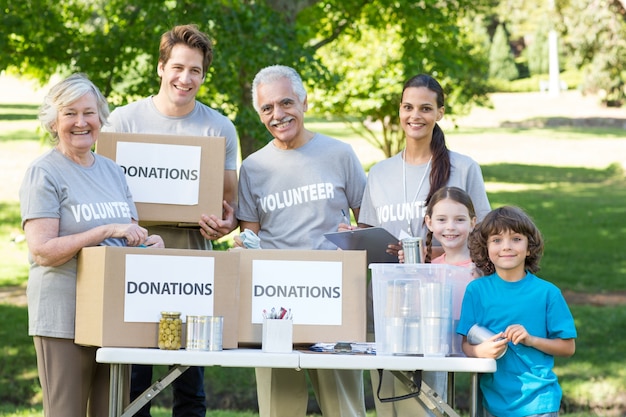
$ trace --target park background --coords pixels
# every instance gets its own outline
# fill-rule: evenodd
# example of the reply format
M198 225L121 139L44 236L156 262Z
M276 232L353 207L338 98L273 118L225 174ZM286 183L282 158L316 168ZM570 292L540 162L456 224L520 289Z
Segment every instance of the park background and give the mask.
M491 1L414 1L404 0L280 1L92 1L76 0L64 2L0 0L1 17L0 34L0 199L0 338L0 416L41 416L40 393L31 338L27 336L24 291L27 279L26 248L20 227L17 189L27 164L49 146L37 131L36 112L48 84L73 71L85 71L103 90L115 106L155 92L159 85L155 73L158 36L173 24L194 22L216 40L216 59L198 98L231 116L240 134L243 157L267 141L266 133L250 105L249 84L255 72L263 66L279 62L295 66L307 81L312 106L306 121L308 127L351 143L366 168L404 146L396 120L401 82L418 71L436 75L447 91L446 116L442 123L450 149L469 155L481 164L492 206L515 203L528 211L546 236L546 252L539 275L559 285L570 303L579 332L575 356L557 360L556 370L564 390L563 411L566 416L626 416L626 368L623 354L626 350L626 260L624 254L626 207L626 112L621 107L625 94L626 29L624 4L621 0ZM211 409L255 410L253 370L207 369L207 390ZM557 92L550 89L549 42L556 34L559 60ZM255 416L254 412L239 411L211 416ZM169 410L160 407L158 417L169 415ZM158 404L169 404L166 392ZM227 248L230 237L220 243Z

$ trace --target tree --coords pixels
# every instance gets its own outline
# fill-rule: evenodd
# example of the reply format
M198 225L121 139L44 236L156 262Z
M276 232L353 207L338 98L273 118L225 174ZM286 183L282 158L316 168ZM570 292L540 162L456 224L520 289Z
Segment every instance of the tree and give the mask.
M469 44L457 40L467 35L457 25L464 9L475 6L467 0L436 3L407 0L260 0L214 0L206 2L187 0L171 0L160 2L149 0L69 0L65 2L0 0L0 8L12 11L3 17L0 68L10 68L45 82L53 73L86 72L115 106L153 93L159 88L156 71L159 36L175 24L195 23L215 40L215 59L199 96L200 100L222 111L234 120L239 132L243 158L267 142L268 135L251 105L250 84L257 71L265 66L280 63L295 67L305 79L331 94L343 85L337 82L348 69L337 72L328 69L315 52L332 44L347 32L354 43L359 41L360 26L376 30L392 28L401 51L393 60L402 67L387 74L388 85L371 85L358 93L385 96L380 104L352 114L372 121L383 120L393 132L398 98L387 89L402 83L407 74L417 71L437 72L444 83L467 88L467 93L459 94L452 92L451 96L480 96L484 80L476 75L473 56L458 48ZM368 64L376 64L370 60L363 60Z
M482 103L487 92L486 67L486 53L480 38L471 30L475 15L464 11L471 9L470 4L456 3L396 2L377 2L364 7L362 17L356 20L333 42L332 47L322 48L317 52L321 62L335 75L336 85L332 91L316 91L316 97L324 97L324 101L318 100L316 111L341 117L351 129L382 150L387 157L399 152L404 147L404 134L397 119L402 83L415 74L422 72L431 74L439 80L447 93L446 112L460 114L471 102ZM478 3L473 3L472 7L478 7Z
M76 30L68 21L74 16L78 21L87 18L83 8L78 7L71 2L52 2L48 0L32 0L27 2L20 0L0 0L0 10L3 10L0 27L0 70L10 69L15 73L22 74L43 81L47 80L54 72L60 63L59 58L64 59L68 52L75 44L75 40L79 35Z
M548 74L549 70L549 51L548 36L549 26L543 25L538 27L533 36L532 40L526 49L526 53L530 75Z
M546 0L529 0L522 2L515 0L494 0L493 9L497 16L505 16L511 39L518 39L537 32L549 22L558 33L559 41L560 62L563 62L562 68L573 69L585 73L584 82L577 87L586 92L598 93L604 96L604 101L617 106L626 100L626 72L621 69L625 67L626 53L626 31L624 27L626 20L626 0L554 0L556 11L550 12Z
M492 42L489 57L489 75L491 78L509 81L516 79L519 75L514 59L505 29L503 24L499 24L496 29Z
M616 106L621 106L626 99L626 72L625 68L626 58L626 13L623 3L617 0L571 0L562 6L561 11L566 29L566 41L565 45L571 57L571 65L584 69L585 77L583 88L587 91L601 94L605 103Z
M156 2L149 0L107 0L56 2L49 0L35 0L36 5L20 1L4 0L0 7L12 12L4 16L2 38L7 40L0 56L0 68L9 68L18 73L36 78L44 83L55 73L85 72L101 89L113 105L119 105L156 92L159 82L156 72L159 39L161 34L176 24L195 23L215 40L215 58L198 98L222 111L234 120L239 131L244 157L267 141L267 133L251 105L250 84L255 73L264 66L280 62L292 65L298 63L304 66L311 58L298 42L295 18L298 12L316 1L221 1L199 2L187 0Z

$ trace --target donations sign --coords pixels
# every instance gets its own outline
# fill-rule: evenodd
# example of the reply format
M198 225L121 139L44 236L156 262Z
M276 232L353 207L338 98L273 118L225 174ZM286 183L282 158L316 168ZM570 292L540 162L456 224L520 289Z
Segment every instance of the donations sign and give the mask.
M251 323L263 323L263 310L286 308L293 316L294 324L307 325L342 325L343 282L342 271L342 262L318 261L254 260L252 266L252 296Z
M126 254L125 281L124 318L125 322L158 322L161 311L173 311L182 312L181 319L185 321L187 315L213 315L214 305L215 258L205 257L171 256L155 255L140 255Z
M117 162L123 169L135 203L173 204L182 205L198 205L199 197L201 150L200 146L189 146L164 144L117 142Z

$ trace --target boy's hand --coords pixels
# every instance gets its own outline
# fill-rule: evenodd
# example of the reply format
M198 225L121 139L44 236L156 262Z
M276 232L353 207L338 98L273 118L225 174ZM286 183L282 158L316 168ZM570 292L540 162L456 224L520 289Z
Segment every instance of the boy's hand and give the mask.
M505 337L509 339L514 345L521 343L527 346L531 346L532 336L528 332L523 325L518 324L514 324L507 327L503 333Z
M484 357L496 359L500 357L506 351L509 339L505 337L503 332L496 334L489 339L482 343L477 346L477 350L483 353L486 356L479 356Z

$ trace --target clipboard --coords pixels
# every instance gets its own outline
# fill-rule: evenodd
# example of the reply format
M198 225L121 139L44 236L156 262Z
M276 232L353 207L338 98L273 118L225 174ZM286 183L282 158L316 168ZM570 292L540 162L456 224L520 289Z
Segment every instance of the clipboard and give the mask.
M343 250L367 250L367 263L398 263L398 257L390 254L389 255L386 251L389 244L397 244L399 240L385 229L381 227L371 227L367 228L362 228L346 231L325 233L324 236L333 243Z

